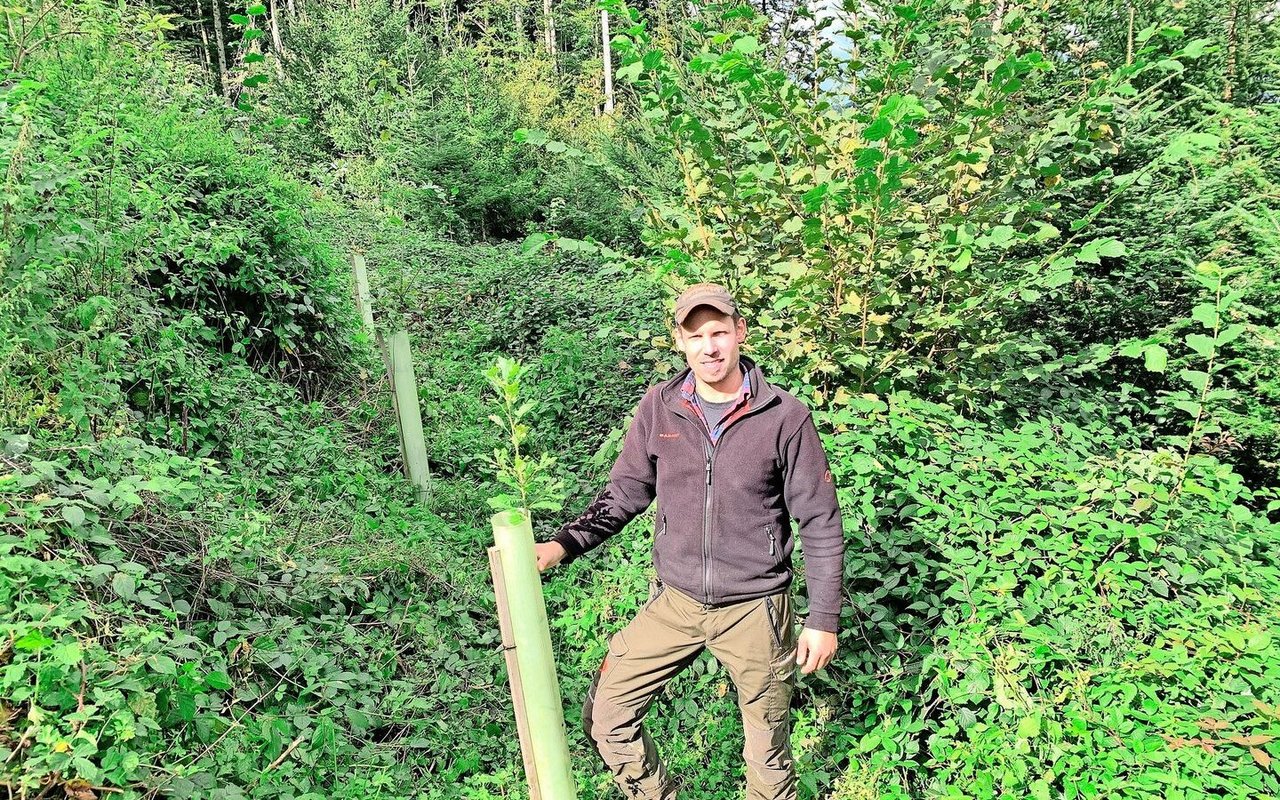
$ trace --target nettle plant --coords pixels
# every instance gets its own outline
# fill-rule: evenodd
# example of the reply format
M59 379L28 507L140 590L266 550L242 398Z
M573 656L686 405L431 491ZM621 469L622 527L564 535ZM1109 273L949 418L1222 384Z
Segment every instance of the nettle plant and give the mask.
M535 510L556 511L563 506L565 487L563 481L553 475L557 459L545 452L535 459L521 452L521 448L529 434L528 418L538 405L533 400L520 401L520 383L527 375L528 369L512 359L500 357L484 374L498 401L499 411L488 418L509 438L510 448L495 448L491 462L498 482L508 490L489 499L490 506L500 511L516 510L529 514Z

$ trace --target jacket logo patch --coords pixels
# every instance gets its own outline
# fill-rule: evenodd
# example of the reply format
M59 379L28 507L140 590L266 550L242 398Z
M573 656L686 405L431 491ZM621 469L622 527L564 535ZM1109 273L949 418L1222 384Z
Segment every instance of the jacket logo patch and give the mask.
M825 483L832 483L832 474L830 470L826 470L823 479Z
M676 439L680 437L680 434L677 432L665 433L667 432L660 432L658 435L660 439Z

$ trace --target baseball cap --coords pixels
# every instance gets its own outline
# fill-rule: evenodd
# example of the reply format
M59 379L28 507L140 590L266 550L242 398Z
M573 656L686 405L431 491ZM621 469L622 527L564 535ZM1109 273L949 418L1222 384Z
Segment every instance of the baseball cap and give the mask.
M677 299L674 308L675 323L680 326L695 308L705 305L727 315L733 315L738 313L736 303L726 288L720 285L712 283L700 283L689 286Z

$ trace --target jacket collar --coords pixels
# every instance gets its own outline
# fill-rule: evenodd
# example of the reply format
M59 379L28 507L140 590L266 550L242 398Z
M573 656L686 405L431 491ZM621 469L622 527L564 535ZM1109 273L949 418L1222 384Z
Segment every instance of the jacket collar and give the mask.
M749 403L752 411L761 409L772 403L776 396L776 391L765 379L758 365L751 359L745 356L740 356L740 362L746 370L750 386ZM687 367L677 375L661 384L659 393L664 405L676 410L683 409L683 401L681 387L691 370Z

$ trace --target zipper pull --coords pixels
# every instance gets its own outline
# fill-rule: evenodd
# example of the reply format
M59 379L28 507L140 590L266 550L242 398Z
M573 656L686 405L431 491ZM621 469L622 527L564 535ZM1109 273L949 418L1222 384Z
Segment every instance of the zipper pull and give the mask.
M768 529L769 545L770 545L769 554L771 556L775 556L776 552L776 540L773 533L771 528Z
M710 456L708 456L706 460L705 465L706 485L709 486L711 485L711 469L712 469Z

